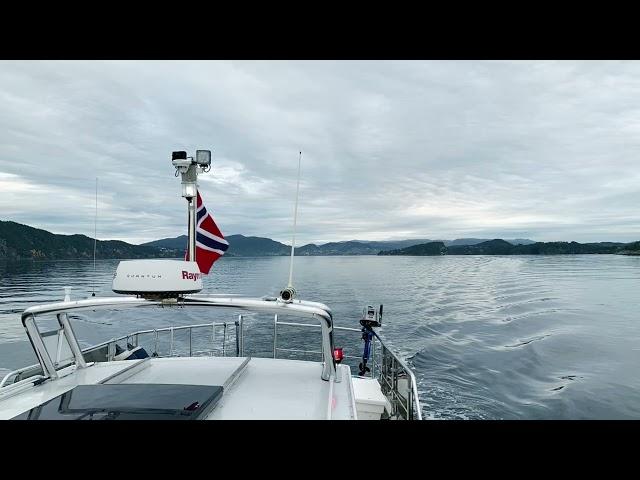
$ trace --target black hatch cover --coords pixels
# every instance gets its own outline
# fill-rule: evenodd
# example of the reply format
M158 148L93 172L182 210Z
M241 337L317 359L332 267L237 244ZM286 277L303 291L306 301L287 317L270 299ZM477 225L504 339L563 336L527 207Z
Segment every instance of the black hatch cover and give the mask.
M41 419L46 420L77 420L187 420L204 418L210 413L223 394L223 386L182 385L178 384L97 384L95 385L81 385L13 418L15 420Z

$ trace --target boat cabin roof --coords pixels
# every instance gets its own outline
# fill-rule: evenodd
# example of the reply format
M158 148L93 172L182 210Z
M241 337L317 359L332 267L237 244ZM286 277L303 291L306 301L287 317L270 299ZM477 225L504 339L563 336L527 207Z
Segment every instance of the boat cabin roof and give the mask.
M56 418L113 419L148 418L187 419L351 419L356 418L355 400L348 365L338 365L339 382L321 380L322 363L280 359L241 357L178 357L174 358L153 358L96 363L81 369L71 366L55 382L43 382L1 401L0 419ZM139 398L144 396L156 398Z

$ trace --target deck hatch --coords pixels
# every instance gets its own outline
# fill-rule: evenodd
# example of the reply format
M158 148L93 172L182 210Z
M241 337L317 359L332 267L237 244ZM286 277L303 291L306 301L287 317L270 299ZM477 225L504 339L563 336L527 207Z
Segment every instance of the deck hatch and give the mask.
M17 420L42 419L61 420L159 420L183 420L202 419L210 413L222 396L223 386L184 385L180 384L98 384L96 385L80 385L36 407L13 418Z

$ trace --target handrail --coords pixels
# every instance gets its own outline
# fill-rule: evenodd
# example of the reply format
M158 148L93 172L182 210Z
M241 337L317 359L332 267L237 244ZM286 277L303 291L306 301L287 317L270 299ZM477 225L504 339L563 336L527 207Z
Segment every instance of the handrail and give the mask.
M240 326L242 319L231 322L216 322L197 324L165 327L154 329L148 329L131 332L85 348L81 350L83 355L92 353L106 347L110 347L121 341L132 339L134 346L138 346L138 337L141 335L155 334L155 346L154 353L157 353L158 333L199 328L212 328L234 324L236 328L236 356L241 356L243 346L242 333ZM0 382L0 388L14 384L8 384L8 380L28 371L42 369L41 364L38 363L14 370L7 373ZM114 349L110 349L111 354L107 353L107 360L112 360L115 353ZM61 366L65 367L74 362L71 358L69 361ZM211 344L214 345L213 338Z
M2 387L0 390L0 397L6 398L6 396L18 393L25 387L34 385L38 382L46 380L46 377L39 375L35 375L9 385L4 386L4 380L9 377L9 373L2 382Z
M42 341L35 322L36 315L53 314L59 314L72 311L131 308L146 306L174 307L199 306L247 309L276 313L284 313L320 319L322 328L322 349L325 360L321 376L322 380L329 380L330 376L336 374L336 365L332 355L334 346L333 335L333 319L330 309L322 303L298 300L286 303L272 297L255 298L228 296L224 297L212 296L187 296L170 299L153 299L128 296L95 298L73 301L66 301L30 307L23 312L21 318L38 359L47 375L51 378L56 378L56 369ZM73 335L72 331L66 333Z
M392 405L393 409L397 409L397 405L401 405L405 413L407 418L415 418L422 420L421 406L420 406L416 380L413 372L404 361L400 358L389 348L375 331L373 333L376 340L380 343L381 349L379 355L384 356L387 351L394 362L396 362L407 375L410 381L410 396L406 400L407 405L402 405L402 397L398 390L397 384L397 371L389 372L396 377L390 384L383 376L387 370L384 365L384 359L378 361L380 366L378 376L375 375L376 369L376 353L375 342L372 342L372 352L371 377L380 379L383 387L387 386L393 400ZM277 347L276 339L277 337L277 327L281 325L308 328L306 327L317 328L321 326L317 324L310 324L291 322L285 322L279 321L275 317L274 322L274 358L277 358L277 352L287 352L313 354L323 353L316 351ZM333 326L335 331L347 331L360 333L361 329L350 327ZM344 355L345 358L361 359L359 356Z
M4 387L7 382L8 379L15 375L18 375L23 372L28 371L34 368L40 367L40 363L35 364L11 371L5 375L0 383L0 388Z
M145 306L172 307L180 308L190 306L223 307L274 313L274 357L280 352L311 353L323 355L324 364L321 379L339 382L333 352L333 330L361 333L359 328L334 326L331 311L326 305L316 302L296 300L288 304L272 297L252 298L233 296L216 296L191 295L175 299L147 299L131 296L96 298L74 301L67 301L31 307L22 312L22 320L40 363L9 372L0 383L0 387L4 387L10 377L41 367L44 378L57 378L57 370L42 342L41 335L35 323L36 316L47 314L60 315L70 311L131 308ZM405 362L390 350L375 331L372 346L371 377L379 379L384 391L391 395L393 415L404 415L408 418L422 418L415 375ZM171 349L173 354L173 332L187 329L212 327L212 346L214 346L215 326L223 326L225 331L223 339L223 355L226 355L227 323L234 323L236 330L236 356L244 356L243 314L235 322L217 322L140 330L81 350L83 355L107 346L110 354L115 354L115 343L129 338L137 347L139 335L154 334L157 354L158 333L171 331ZM322 347L321 352L277 347L277 330L279 325L307 328L322 328ZM278 314L290 314L322 320L319 324L278 321ZM398 381L405 375L410 383L405 395L398 390ZM190 341L189 355L193 355L193 346ZM345 355L345 358L359 359L357 356ZM380 343L380 352L376 351L376 342ZM60 322L61 329L65 328L64 322ZM63 332L73 334L73 330ZM377 372L376 363L380 366Z
M154 329L140 330L117 337L111 339L82 350L84 354L91 349L97 349L98 347L102 347L114 341L121 341L130 337L134 337L138 335L169 331L174 331L195 328L199 328L215 326L220 326L231 323L236 323L234 322L213 322L209 323L166 327Z
M422 416L417 388L417 382L413 372L403 360L396 355L393 351L389 349L376 332L374 331L374 335L380 343L384 350L390 353L394 361L398 363L410 378L411 393L413 398L407 399L410 408L416 410L412 413L408 408L406 414L410 417L414 415L421 421ZM392 386L392 388L398 386Z
M313 324L290 322L276 321L278 320L274 319L274 323L276 330L278 325L301 327L321 328L321 325L317 324ZM306 350L296 349L289 348L277 347L277 343L274 340L274 351L314 354L322 354L321 351ZM350 327L346 327L334 326L334 331L344 331L361 332L360 329ZM360 359L360 356L344 355L344 358ZM277 338L277 333L274 332L274 338Z

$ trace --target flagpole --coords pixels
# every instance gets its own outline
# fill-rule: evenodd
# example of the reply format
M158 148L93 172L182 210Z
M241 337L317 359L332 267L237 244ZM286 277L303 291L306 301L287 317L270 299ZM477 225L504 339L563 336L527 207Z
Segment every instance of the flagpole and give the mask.
M93 267L94 271L93 282L92 296L95 296L95 291L96 269L96 258L97 236L97 225L98 203L98 177L96 177L95 194L95 205L94 228L94 237L93 260Z
M300 176L301 166L301 152L299 152L299 158L298 171L296 193L294 211L294 217L293 230L291 251L290 266L289 276L288 287L293 287L292 283L295 243L296 232L297 218L298 200L299 192Z
M196 196L194 197L188 198L188 210L189 242L189 261L196 262L196 217L197 195L197 184L196 186Z

